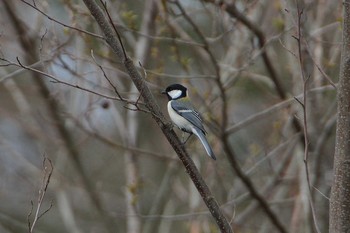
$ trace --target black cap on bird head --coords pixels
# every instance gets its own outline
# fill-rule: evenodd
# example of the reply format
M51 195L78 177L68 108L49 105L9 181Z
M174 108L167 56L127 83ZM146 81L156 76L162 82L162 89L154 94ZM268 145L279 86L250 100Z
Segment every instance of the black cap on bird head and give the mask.
M187 88L184 86L180 84L171 84L164 90L166 91L162 91L162 94L166 94L169 100L172 100L185 97L187 96Z

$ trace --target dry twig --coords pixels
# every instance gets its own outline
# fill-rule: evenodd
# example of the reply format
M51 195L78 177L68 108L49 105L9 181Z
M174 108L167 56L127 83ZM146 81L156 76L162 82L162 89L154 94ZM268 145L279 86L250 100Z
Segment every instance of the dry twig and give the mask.
M32 200L31 203L31 209L27 216L28 228L29 233L32 233L39 219L43 216L52 208L53 204L51 200L50 206L45 210L41 213L40 212L50 181L53 171L53 166L51 160L45 156L44 155L43 164L43 178L41 188L39 189L38 198L36 203L35 214L32 222L31 224L30 218L33 212L34 204Z

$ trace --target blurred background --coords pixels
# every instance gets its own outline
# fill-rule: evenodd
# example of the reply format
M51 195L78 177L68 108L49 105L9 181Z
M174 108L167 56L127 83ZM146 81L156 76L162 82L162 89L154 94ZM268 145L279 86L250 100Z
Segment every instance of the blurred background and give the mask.
M131 57L166 116L166 97L159 94L170 83L180 83L188 87L191 98L204 120L208 139L217 157L217 162L210 159L197 138L193 137L186 144L187 149L235 232L283 232L277 225L281 225L286 232L314 232L317 226L322 233L328 231L328 212L334 145L336 107L334 86L338 79L341 42L341 1L307 0L303 1L261 0L238 1L138 0L127 1L109 0L106 4L109 15L120 34L127 53ZM99 27L82 1L72 0L5 0L0 3L0 191L0 232L124 232L128 233L219 232L217 226L177 156L148 111L120 61L104 41ZM181 139L183 134L175 129ZM307 180L306 164L310 181Z

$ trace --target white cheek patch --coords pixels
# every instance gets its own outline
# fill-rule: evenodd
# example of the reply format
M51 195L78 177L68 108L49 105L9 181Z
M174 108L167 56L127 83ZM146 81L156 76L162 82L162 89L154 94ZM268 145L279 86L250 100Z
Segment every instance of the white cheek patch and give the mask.
M181 96L182 92L181 90L173 90L169 92L168 91L169 96L173 99L175 99Z

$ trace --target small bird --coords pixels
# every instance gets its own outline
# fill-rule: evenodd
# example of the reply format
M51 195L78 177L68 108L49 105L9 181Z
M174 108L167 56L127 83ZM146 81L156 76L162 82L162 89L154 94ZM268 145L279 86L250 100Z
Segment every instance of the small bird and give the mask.
M183 131L190 134L186 141L184 142L185 144L192 134L195 134L199 138L205 149L207 153L212 159L217 160L205 136L206 132L203 126L202 121L200 115L193 107L188 96L187 92L187 88L180 84L172 84L167 87L162 93L167 95L169 101L168 102L167 107L169 115L174 124Z

